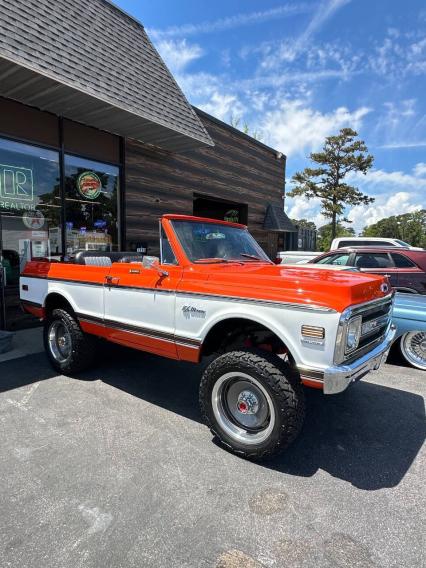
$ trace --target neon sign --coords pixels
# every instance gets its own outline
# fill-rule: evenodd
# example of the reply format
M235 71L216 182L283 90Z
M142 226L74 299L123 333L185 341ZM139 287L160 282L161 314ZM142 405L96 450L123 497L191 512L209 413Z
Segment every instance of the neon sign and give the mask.
M34 188L33 173L32 169L0 164L0 208L7 209L30 210L34 210Z

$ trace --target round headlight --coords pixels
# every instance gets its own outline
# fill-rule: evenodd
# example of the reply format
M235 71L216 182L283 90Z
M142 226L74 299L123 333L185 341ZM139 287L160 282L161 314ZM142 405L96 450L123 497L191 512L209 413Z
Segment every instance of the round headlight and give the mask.
M346 341L346 352L350 352L356 349L358 346L361 333L362 320L362 316L358 316L351 319L348 324L347 328Z

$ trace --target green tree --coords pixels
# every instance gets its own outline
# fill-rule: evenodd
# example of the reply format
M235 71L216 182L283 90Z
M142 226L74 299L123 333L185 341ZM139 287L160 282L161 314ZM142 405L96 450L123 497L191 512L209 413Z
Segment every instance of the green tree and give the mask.
M426 249L426 209L420 211L394 216L382 219L376 223L365 227L363 231L363 236L393 238L397 238L406 242L413 246L418 246Z
M369 154L364 141L356 139L357 132L349 128L342 128L338 135L327 137L321 152L311 153L309 158L317 167L308 167L293 176L292 181L294 188L287 194L289 197L304 196L308 199L317 198L321 200L322 214L327 218L331 219L331 237L335 238L337 234L337 225L340 217L344 212L345 207L349 205L353 206L372 203L374 199L364 194L357 188L345 182L346 176L351 172L359 172L366 174L373 164L373 156Z
M317 230L315 223L306 219L302 219L298 220L294 219L291 219L292 223L298 227L298 228L305 229Z
M332 240L336 237L355 237L355 230L351 227L344 227L341 223L337 223L335 229L335 234L333 237L333 231L332 224L330 223L319 228L318 233L317 246L320 251L326 251L330 250Z

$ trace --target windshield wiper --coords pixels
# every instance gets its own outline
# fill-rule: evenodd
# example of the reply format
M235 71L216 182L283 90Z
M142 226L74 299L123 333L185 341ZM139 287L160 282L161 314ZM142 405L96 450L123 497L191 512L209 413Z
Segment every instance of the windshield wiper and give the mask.
M272 261L269 261L258 256L246 253L240 253L240 257L241 256L254 260L265 262L272 263Z
M226 263L230 262L229 260L224 258L218 257L214 257L210 258L203 258L192 261L195 263Z

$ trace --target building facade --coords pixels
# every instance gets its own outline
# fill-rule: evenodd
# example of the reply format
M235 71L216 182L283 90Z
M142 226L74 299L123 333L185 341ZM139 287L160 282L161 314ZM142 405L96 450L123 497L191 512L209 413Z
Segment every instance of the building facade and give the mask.
M15 329L29 324L19 307L19 272L30 258L49 258L56 260L70 258L79 250L139 250L155 255L158 251L158 217L169 212L235 220L247 224L267 253L274 257L280 235L279 228L264 224L268 204L283 208L285 157L250 137L190 106L148 38L142 25L105 0L39 1L2 0L0 24L5 32L0 38L0 314L0 327Z

